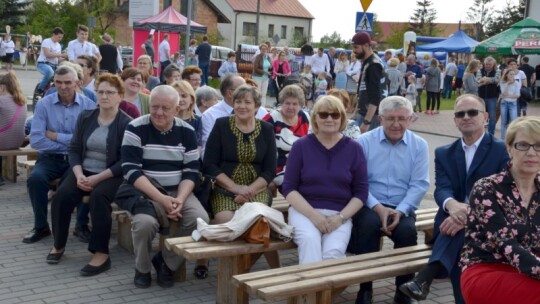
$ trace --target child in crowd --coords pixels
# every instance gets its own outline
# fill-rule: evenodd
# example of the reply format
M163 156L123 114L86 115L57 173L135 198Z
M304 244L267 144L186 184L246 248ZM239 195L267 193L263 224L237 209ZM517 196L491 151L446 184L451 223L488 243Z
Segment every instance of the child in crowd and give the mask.
M406 88L406 93L405 95L406 99L410 101L413 106L414 112L417 112L417 106L419 112L422 112L421 104L418 104L416 101L417 92L416 87L416 79L415 75L409 75L407 79L409 84Z
M318 75L316 82L316 85L317 95L326 95L328 84L328 83L326 79L326 72L320 72Z
M313 86L312 88L313 82L313 76L311 72L311 65L309 64L305 64L302 73L300 74L301 78L301 83L305 88L307 92L306 97L306 106L307 108L311 108L310 100L311 100L313 96L312 92Z
M178 52L174 54L172 60L173 58L173 63L177 65L181 71L184 69L185 65L185 56L180 54L179 52Z

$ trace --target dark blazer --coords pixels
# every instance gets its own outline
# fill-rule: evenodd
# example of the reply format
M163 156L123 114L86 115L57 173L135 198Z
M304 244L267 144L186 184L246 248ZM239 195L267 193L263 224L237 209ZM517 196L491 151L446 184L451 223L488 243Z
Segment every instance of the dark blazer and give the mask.
M486 132L475 154L468 172L466 172L466 161L461 139L456 140L453 144L440 147L435 150L435 189L434 196L439 208L435 218L434 239L439 233L439 225L449 216L443 209L443 201L449 197L452 197L460 202L465 202L465 198L469 195L474 183L479 179L500 172L508 163L509 157L504 143Z
M89 137L99 125L98 122L99 108L92 110L86 110L80 113L78 117L76 126L68 149L70 166L81 165L86 152L86 144ZM114 120L109 126L109 132L107 138L106 166L110 169L115 177L122 175L120 148L123 140L124 132L131 119L127 114L120 110L119 110Z

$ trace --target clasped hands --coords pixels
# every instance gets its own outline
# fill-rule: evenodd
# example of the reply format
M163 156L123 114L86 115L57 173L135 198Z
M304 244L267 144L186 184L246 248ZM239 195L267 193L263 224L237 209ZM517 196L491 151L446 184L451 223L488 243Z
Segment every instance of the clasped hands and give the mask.
M236 185L232 191L235 195L234 202L238 204L244 204L244 203L253 201L254 196L257 194L252 188L246 185Z
M177 197L173 197L168 195L162 195L162 196L158 202L159 203L163 206L167 214L167 216L170 220L177 221L182 218L181 210L183 206L184 202Z
M373 209L379 216L382 224L381 231L386 235L390 236L399 223L400 220L403 215L403 213L388 207L383 206L382 204L377 204Z
M315 226L321 233L325 234L330 233L334 231L339 228L342 224L342 218L337 214L330 216L325 216L319 213L317 213L317 215L310 219Z
M97 175L86 176L82 174L77 177L77 187L82 190L90 193L99 182L96 176Z
M442 234L450 236L454 236L465 227L467 223L468 205L463 203L455 202L448 202L446 206L448 210L450 216L446 218L440 226L440 230Z

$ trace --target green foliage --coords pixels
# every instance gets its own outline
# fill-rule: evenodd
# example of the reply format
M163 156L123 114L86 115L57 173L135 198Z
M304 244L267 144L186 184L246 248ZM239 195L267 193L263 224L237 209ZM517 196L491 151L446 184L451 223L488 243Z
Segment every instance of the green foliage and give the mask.
M417 8L414 10L413 14L410 18L410 25L413 29L416 34L420 36L433 36L437 35L439 31L436 27L435 21L437 18L437 12L432 6L433 2L429 0L417 0L416 4Z
M347 46L347 42L343 39L341 38L340 34L335 31L330 35L326 34L325 35L321 37L320 41L317 46L317 47L321 47L326 49L332 47L339 48L343 48Z
M26 16L27 20L26 25L21 27L22 32L29 32L33 35L42 35L44 39L50 37L54 28L57 27L61 27L65 33L62 41L63 47L67 46L67 42L76 38L76 29L79 24L87 24L89 14L78 6L74 5L68 0L62 0L55 2L44 0L33 0L31 7L26 12Z
M490 13L492 10L492 6L490 5L493 0L474 0L473 4L472 4L467 13L467 20L473 23L474 29L473 31L474 35L472 36L475 40L480 41L485 40L485 33L486 25L491 21Z
M304 36L301 34L297 32L294 32L292 39L288 42L289 47L295 48L299 48L303 46L305 41L309 41L309 37Z
M490 37L495 35L509 28L511 25L524 19L525 4L526 0L519 0L519 4L509 4L501 10L496 11L494 15L485 30L486 37Z
M95 18L95 26L93 29L94 33L101 35L106 33L114 23L116 15L118 9L113 1L107 0L80 0L77 4L77 6L82 7L83 10L88 12L89 16ZM95 35L93 39L97 39L99 35Z
M385 43L388 47L389 48L399 49L403 47L403 37L405 32L409 31L409 28L407 24L395 24L390 26L392 34L388 36L388 37L385 42Z
M11 33L15 33L24 34L20 26L24 25L24 17L26 13L25 10L30 3L31 2L26 1L10 0L0 0L0 31L3 32L5 31L5 26L10 24L11 28Z

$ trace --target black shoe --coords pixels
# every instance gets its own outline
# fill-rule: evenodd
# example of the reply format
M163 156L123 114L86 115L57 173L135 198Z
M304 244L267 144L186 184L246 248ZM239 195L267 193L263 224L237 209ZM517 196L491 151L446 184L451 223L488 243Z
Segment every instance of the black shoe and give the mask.
M426 282L418 282L417 280L413 279L413 280L403 284L399 286L399 290L404 294L410 297L419 301L421 300L425 300L426 299L428 294L429 294L430 285Z
M54 265L58 264L60 260L63 255L65 250L60 251L62 252L52 253L50 251L46 258L47 263L53 265Z
M142 273L135 269L134 285L138 288L146 288L150 287L151 283L151 274L150 272L146 273Z
M196 278L201 279L206 279L208 276L208 266L204 265L199 265L194 268L194 274Z
M163 259L161 251L160 250L152 259L152 263L155 269L156 269L157 277L157 281L158 285L164 288L169 288L173 286L174 284L173 276L174 272L168 268Z
M39 228L34 228L30 231L28 233L23 239L23 243L33 243L38 241L52 234L48 225L47 226L37 229Z
M111 261L109 256L107 259L102 265L98 266L93 266L89 264L85 265L80 271L80 275L83 276L94 276L106 271L110 269L111 267Z
M399 291L396 291L394 298L394 304L415 304L419 303L417 300L412 298L408 296L402 292L398 290Z
M373 294L372 290L364 290L360 289L357 294L357 298L355 302L355 304L372 304L373 302Z
M78 237L79 240L84 243L89 243L91 236L91 232L88 227L88 225L77 225L74 230L73 235Z

